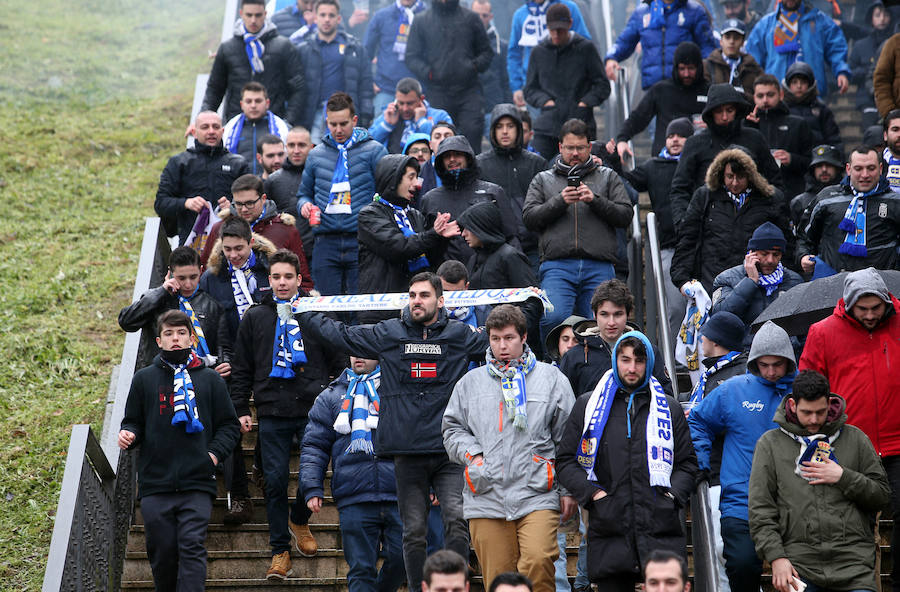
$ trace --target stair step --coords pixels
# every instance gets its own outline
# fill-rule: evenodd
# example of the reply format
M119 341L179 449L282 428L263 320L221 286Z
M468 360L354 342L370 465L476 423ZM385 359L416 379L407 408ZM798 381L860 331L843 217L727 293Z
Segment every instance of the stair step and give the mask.
M269 531L268 524L246 524L235 526L213 524L209 526L206 544L208 551L237 551L249 549L265 549L269 547ZM332 524L311 524L310 528L319 546L323 548L341 548L339 523ZM142 553L146 552L145 531L144 526L136 525L130 530L126 548L126 552Z
M347 588L347 577L323 578L309 578L291 577L283 582L275 583L269 582L263 578L253 579L246 578L236 579L207 579L205 587L206 591L231 591L249 588L265 587L266 592L345 592ZM152 581L148 580L123 582L122 589L141 591L142 590L153 591L154 587ZM470 592L484 592L483 580L482 576L472 576L470 580ZM574 583L574 576L569 576L570 583Z
M326 497L322 510L318 513L313 515L310 520L310 524L331 524L339 522L337 508L333 503L332 497ZM263 524L267 523L265 502L262 497L254 497L250 499L253 503L253 511L250 523ZM225 511L225 498L219 496L215 501L213 506L210 524L223 524L223 518ZM138 525L143 525L143 519L139 505L135 510L135 516L133 524Z

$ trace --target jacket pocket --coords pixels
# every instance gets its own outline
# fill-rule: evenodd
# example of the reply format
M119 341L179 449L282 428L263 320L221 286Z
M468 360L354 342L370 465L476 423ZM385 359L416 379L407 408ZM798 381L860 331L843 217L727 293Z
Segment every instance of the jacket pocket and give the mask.
M647 497L650 513L650 529L653 534L660 536L674 536L683 535L684 532L677 506L673 497L672 497L658 488L654 488L651 495Z
M483 456L480 460L469 462L464 471L465 480L467 486L473 494L478 495L487 493L492 490L492 484L488 474L487 467Z
M625 511L624 502L620 496L608 494L597 500L592 500L588 507L588 533L590 537L606 538L624 533L624 529L629 521Z
M532 453L532 462L530 466L531 470L528 483L528 488L541 492L547 492L552 491L556 482L555 461L551 459Z
M534 130L545 134L554 135L558 134L558 131L561 124L559 107L556 105L548 107L542 106L540 109L540 113L534 125Z

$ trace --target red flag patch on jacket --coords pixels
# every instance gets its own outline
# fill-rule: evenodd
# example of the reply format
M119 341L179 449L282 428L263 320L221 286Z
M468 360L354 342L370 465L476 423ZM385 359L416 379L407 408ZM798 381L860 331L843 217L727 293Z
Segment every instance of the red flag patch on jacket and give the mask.
M436 363L420 362L411 362L411 378L437 378L437 367Z

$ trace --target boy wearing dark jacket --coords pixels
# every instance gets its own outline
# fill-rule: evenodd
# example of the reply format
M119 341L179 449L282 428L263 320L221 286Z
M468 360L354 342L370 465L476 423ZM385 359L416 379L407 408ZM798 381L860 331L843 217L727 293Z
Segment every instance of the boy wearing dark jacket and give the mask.
M402 526L398 507L393 461L375 456L372 441L378 422L380 377L381 373L377 360L351 357L349 367L317 397L309 414L309 422L304 433L300 467L300 485L308 508L313 512L320 512L323 503L325 474L330 462L332 467L331 491L338 508L341 536L345 559L349 565L348 586L349 590L376 590L395 591L405 580L402 547ZM384 561L380 569L375 565L383 553Z
M140 445L137 465L138 488L147 539L146 544L154 581L158 590L181 590L196 592L204 591L206 576L206 533L216 492L215 466L234 449L239 437L239 426L224 381L192 353L191 346L192 325L190 318L182 311L170 310L163 313L158 320L157 344L161 350L151 365L140 370L133 377L117 442L123 451Z
M299 495L289 514L287 491L291 442L294 435L301 439L307 422L307 414L315 398L328 383L328 365L323 347L314 339L304 338L290 308L292 302L307 293L300 291L300 264L295 254L282 248L269 258L269 281L272 289L259 304L249 309L242 319L236 340L231 393L243 432L249 432L252 426L249 400L252 392L259 422L259 437L272 556L272 563L266 574L268 580L282 581L292 573L290 551L292 538L299 553L304 556L314 556L318 547L308 527L309 512Z
M784 89L784 100L790 110L791 114L801 117L805 120L813 137L813 145L828 144L843 150L843 145L834 114L824 101L819 96L819 90L812 69L808 64L798 61L789 67L782 82Z

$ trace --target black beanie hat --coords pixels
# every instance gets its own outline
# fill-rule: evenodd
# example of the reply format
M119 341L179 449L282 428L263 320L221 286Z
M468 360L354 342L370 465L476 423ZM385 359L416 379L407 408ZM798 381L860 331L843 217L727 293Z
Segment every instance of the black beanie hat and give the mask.
M688 41L683 41L677 46L673 56L673 66L677 69L678 64L691 64L699 67L702 63L702 53L700 47L695 43Z
M747 248L749 251L758 250L772 250L778 247L783 253L786 249L786 240L784 234L780 228L771 222L765 222L756 229L748 242Z
M742 351L746 330L744 324L739 317L728 311L719 311L710 316L706 323L700 328L701 335L719 345L732 351Z
M666 137L676 134L683 137L688 138L694 134L694 127L692 121L686 117L681 117L672 120L668 125L666 129Z

